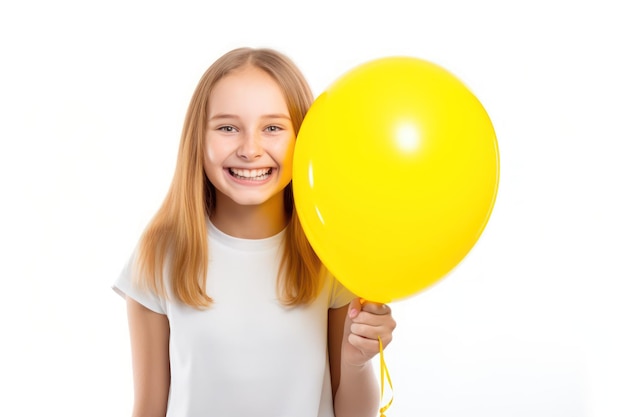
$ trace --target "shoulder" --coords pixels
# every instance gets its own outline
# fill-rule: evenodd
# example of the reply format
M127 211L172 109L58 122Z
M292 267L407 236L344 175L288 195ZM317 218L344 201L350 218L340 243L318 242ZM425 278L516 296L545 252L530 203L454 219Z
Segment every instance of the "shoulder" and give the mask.
M329 303L328 307L331 309L335 309L340 308L346 305L353 299L358 297L348 289L335 277L325 268L323 268L323 278L326 282L329 287Z
M112 286L113 290L121 296L126 299L127 297L132 299L148 309L160 314L166 314L166 302L165 297L158 296L156 293L140 283L136 275L136 251L134 251L129 258Z

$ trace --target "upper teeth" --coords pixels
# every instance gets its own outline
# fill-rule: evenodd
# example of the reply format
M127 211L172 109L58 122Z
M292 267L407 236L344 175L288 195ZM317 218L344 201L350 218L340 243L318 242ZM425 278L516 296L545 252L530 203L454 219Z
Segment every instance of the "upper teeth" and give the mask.
M262 178L270 174L272 168L258 169L247 169L231 168L230 171L233 174L239 177L250 178L248 179Z

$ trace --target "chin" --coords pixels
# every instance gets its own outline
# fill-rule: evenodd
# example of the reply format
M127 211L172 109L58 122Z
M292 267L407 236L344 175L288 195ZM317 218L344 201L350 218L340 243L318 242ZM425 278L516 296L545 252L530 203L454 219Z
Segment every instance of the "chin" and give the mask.
M282 207L285 187L281 187L253 190L227 190L230 192L224 193L219 193L223 197L230 201L228 204L233 204L237 206L245 206L256 207L266 205L272 205L278 203Z
M260 206L270 202L274 197L260 196L231 196L230 198L234 204L241 206Z

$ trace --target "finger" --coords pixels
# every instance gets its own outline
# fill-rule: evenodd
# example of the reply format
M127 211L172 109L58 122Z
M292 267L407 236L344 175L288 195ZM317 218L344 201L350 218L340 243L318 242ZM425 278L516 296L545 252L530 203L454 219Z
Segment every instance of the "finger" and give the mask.
M348 342L356 348L368 356L372 357L379 352L380 348L378 339L371 339L362 337L351 333L348 337Z
M368 339L377 340L379 336L382 340L384 346L390 343L392 338L392 334L396 327L396 323L394 319L391 315L376 315L362 311L357 317L355 317L349 325L348 332Z
M378 315L362 311L357 315L357 316L351 319L351 323L357 323L371 326L380 327L389 327L393 328L394 324L394 318L390 315Z
M361 301L362 307L362 311L366 311L366 312L378 315L383 315L391 313L391 309L388 305L384 304L367 301Z
M353 320L361 313L362 309L362 305L359 298L354 298L350 303L348 309L348 317Z
M373 340L378 340L379 336L384 341L390 341L390 338L392 331L389 327L381 326L373 326L364 324L356 323L352 323L350 327L350 333L354 334L361 337Z

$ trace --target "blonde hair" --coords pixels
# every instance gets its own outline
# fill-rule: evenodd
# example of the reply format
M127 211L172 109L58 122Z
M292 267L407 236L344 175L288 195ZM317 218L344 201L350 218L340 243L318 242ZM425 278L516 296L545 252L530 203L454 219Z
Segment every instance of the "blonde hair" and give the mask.
M313 100L313 95L303 75L290 59L278 52L270 49L239 48L226 53L209 67L200 80L191 99L184 122L174 176L168 192L161 206L147 227L140 240L136 262L138 283L166 298L164 275L166 267L171 279L171 289L175 297L186 304L198 308L208 307L213 300L206 292L208 262L207 219L215 208L215 189L206 176L203 167L203 143L208 122L208 108L210 95L217 82L232 71L250 64L268 73L278 84L283 91L295 132L298 132L305 115ZM318 295L321 263L308 242L295 212L291 182L285 189L285 211L289 218L277 287L278 298L286 305L306 304Z

